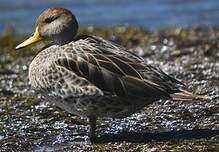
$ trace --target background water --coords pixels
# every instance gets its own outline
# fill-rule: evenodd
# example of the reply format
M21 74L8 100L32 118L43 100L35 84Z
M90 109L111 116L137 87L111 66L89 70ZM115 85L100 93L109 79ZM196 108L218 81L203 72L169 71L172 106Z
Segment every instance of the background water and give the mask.
M219 0L0 0L0 31L2 31L7 27L15 27L16 30L20 32L28 32L32 31L34 25L35 19L45 8L53 6L60 6L60 5L72 10L76 15L81 25L95 25L102 26L125 25L135 25L144 27L148 29L155 29L163 27L176 26L180 26L180 27L197 25L204 26L208 26L219 25Z

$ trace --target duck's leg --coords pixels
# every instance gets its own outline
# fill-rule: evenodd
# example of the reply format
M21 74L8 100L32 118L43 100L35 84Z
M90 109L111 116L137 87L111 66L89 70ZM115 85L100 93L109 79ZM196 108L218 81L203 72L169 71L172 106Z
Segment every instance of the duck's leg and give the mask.
M89 136L91 143L94 143L96 140L95 129L96 131L96 117L94 116L89 116L89 126L90 124L89 132Z

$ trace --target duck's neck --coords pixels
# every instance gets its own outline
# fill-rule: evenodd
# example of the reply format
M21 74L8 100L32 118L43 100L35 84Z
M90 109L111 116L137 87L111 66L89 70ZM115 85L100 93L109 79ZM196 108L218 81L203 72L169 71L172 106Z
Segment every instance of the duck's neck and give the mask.
M60 45L64 45L69 43L73 41L74 39L75 38L71 35L69 36L56 37L53 41L55 44Z

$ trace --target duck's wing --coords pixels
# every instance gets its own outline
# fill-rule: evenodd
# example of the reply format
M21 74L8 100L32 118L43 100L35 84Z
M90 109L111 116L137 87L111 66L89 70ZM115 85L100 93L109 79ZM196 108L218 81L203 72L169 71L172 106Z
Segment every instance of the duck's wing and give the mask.
M159 70L154 69L150 66L146 66L141 58L110 42L97 37L87 37L68 44L59 48L63 50L63 55L58 57L56 63L67 71L70 71L74 73L78 76L85 79L93 85L100 89L104 94L116 95L122 98L139 99L145 99L156 100L170 97L168 89L175 88L170 85L166 84L162 80L167 76L164 74L160 74Z

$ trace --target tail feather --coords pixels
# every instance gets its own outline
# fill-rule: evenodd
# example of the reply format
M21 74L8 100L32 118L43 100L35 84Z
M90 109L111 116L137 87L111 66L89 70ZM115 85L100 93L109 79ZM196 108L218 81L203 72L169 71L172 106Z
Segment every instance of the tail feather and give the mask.
M180 91L182 92L176 92L178 93L171 94L172 99L175 100L186 101L201 100L209 100L210 98L209 96L205 95L196 95L192 93L182 89Z

